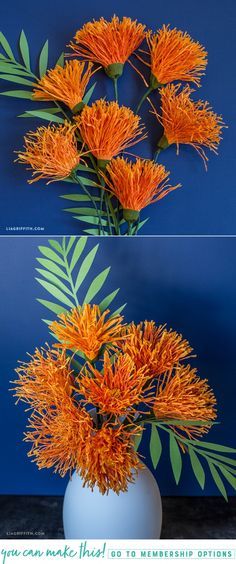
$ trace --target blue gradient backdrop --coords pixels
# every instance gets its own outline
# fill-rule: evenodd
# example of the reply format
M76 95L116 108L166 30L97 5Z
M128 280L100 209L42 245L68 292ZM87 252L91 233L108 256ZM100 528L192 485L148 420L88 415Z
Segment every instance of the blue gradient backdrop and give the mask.
M43 0L39 2L13 0L9 3L3 2L0 9L1 28L14 47L23 27L29 39L34 62L44 41L49 37L50 64L54 65L57 58L76 31L85 21L102 16L110 18L114 12L120 16L126 15L146 23L148 27L155 28L167 23L187 31L207 48L209 55L207 73L202 82L202 87L194 96L208 99L217 113L222 113L229 129L224 131L224 139L221 145L219 158L211 153L208 174L204 169L202 161L191 148L182 148L178 158L173 147L162 156L162 161L172 172L172 181L183 185L182 189L172 194L145 212L151 218L145 227L145 234L234 234L236 213L235 176L235 132L236 128L235 101L236 77L234 64L236 53L235 45L236 5L234 0L225 0L223 5L215 0L199 0L195 3L188 0L162 0L158 2L133 0L92 0L83 3L77 0L50 2ZM58 196L66 192L69 186L62 183L45 187L42 182L32 186L27 185L28 174L21 165L13 164L13 150L21 147L24 132L37 126L40 122L15 118L30 106L30 102L0 97L1 135L1 170L0 191L1 195L0 234L9 233L6 227L44 227L44 234L81 234L82 224L63 211L64 203ZM135 106L144 88L143 83L127 64L123 78L119 85L121 102ZM152 127L147 105L142 114L150 130L150 140L141 145L136 145L135 151L149 158L156 138L154 121ZM96 90L96 96L113 97L113 90L109 80L105 78L103 87ZM15 84L2 82L1 90L15 89Z
M138 241L134 239L104 239L100 241L100 246L92 272L93 277L104 268L111 264L111 271L106 284L106 294L120 286L120 290L116 303L117 307L127 301L125 312L127 322L132 320L153 319L158 323L165 323L188 338L198 356L193 361L202 377L207 377L218 399L220 425L213 428L208 440L235 446L235 398L236 390L235 357L235 324L236 310L235 289L236 267L236 238L143 238ZM34 280L38 245L46 244L44 238L1 238L0 249L2 272L0 280L1 312L1 371L0 416L1 438L0 493L37 494L63 494L68 479L62 479L47 470L38 471L36 466L27 458L28 445L21 441L26 422L23 403L15 407L14 400L8 391L9 381L13 379L17 360L27 360L26 351L32 353L35 347L43 345L48 339L47 327L40 319L47 317L45 308L36 301L36 297L49 299L45 290ZM184 457L184 469L179 486L175 486L170 467L167 444L156 474L163 495L202 495L190 468L188 457ZM208 473L204 495L216 495L217 491ZM88 251L96 242L90 238L87 244ZM149 455L147 460L150 465Z

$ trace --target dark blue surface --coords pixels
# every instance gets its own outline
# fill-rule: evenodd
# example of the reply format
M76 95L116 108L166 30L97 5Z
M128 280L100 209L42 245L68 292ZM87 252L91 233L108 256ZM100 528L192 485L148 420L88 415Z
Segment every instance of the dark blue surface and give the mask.
M207 377L218 399L220 425L215 426L208 436L209 440L235 446L235 397L236 389L235 366L235 323L236 311L235 288L236 266L236 238L145 238L138 241L134 239L104 239L100 241L100 246L93 269L93 276L108 265L112 267L106 286L107 293L117 288L121 288L117 301L117 307L124 302L128 302L125 312L126 320L154 319L158 323L164 323L183 334L189 340L197 355L194 362L203 378ZM46 243L44 238L1 238L0 243L2 274L0 281L1 309L1 404L0 414L1 438L0 493L31 494L63 494L67 482L47 470L39 470L26 456L29 446L21 442L26 422L26 415L23 410L23 404L15 406L14 400L8 391L18 359L26 360L26 351L31 353L48 339L47 327L41 321L46 311L34 298L39 297L49 299L48 295L34 279L35 258L38 254L37 245ZM201 491L194 478L186 454L184 468L179 487L174 484L167 452L162 457L156 476L163 495L201 495ZM214 496L217 492L208 473L205 494ZM91 238L87 245L88 250L96 243Z
M172 172L172 181L183 185L182 189L170 195L159 203L150 207L142 215L151 218L145 227L145 234L234 234L236 212L235 171L235 131L236 127L235 102L236 77L235 72L235 45L236 5L234 0L225 0L223 4L214 0L199 0L195 3L188 0L167 0L141 2L136 0L92 0L85 2L59 0L55 3L44 0L38 2L13 0L9 3L3 2L0 11L1 27L12 45L16 45L17 39L23 27L28 37L34 61L44 41L49 38L50 56L52 65L76 31L85 21L102 16L110 18L114 12L120 16L126 15L146 23L148 27L156 29L165 22L187 31L204 45L209 53L209 62L202 86L194 96L209 100L217 113L222 113L229 129L224 131L224 139L220 147L220 156L210 155L209 169L206 174L201 160L192 148L182 148L178 158L173 147L163 155L162 161ZM21 165L13 164L13 150L22 147L22 135L27 129L36 127L39 123L14 117L29 107L29 102L0 97L1 137L1 200L0 233L6 233L6 226L19 226L44 227L44 234L81 234L82 224L71 218L69 214L62 212L63 202L57 195L66 193L65 184L52 184L46 188L42 182L31 186L26 183L28 174ZM121 102L134 105L145 87L137 76L127 65L122 81L119 85ZM135 150L144 156L151 156L150 147L155 139L155 128L153 124L150 142L137 146ZM113 96L109 79L105 79L104 87L96 91L101 96ZM2 90L14 89L15 85L2 83ZM149 122L147 105L142 117Z

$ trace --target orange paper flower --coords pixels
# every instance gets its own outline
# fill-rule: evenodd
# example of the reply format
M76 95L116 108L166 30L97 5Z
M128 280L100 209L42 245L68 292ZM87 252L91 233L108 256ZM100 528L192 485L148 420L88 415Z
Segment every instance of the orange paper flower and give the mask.
M137 369L147 365L149 373L149 377L157 377L168 370L172 369L175 364L189 356L192 350L187 340L184 340L180 334L171 330L167 330L163 324L157 327L154 321L147 321L137 324L132 323L127 327L128 334L125 338L122 347L122 351L130 355L134 362Z
M151 64L151 78L154 79L154 88L162 84L166 84L176 80L183 81L189 81L193 82L197 85L199 85L201 77L204 73L207 63L207 51L201 46L199 42L193 41L189 34L176 29L171 29L165 25L155 34L147 33L147 40L150 52Z
M147 136L143 134L144 128L140 124L140 117L134 114L131 109L124 106L119 106L117 102L107 102L102 99L97 101L90 107L86 106L79 117L78 115L76 119L81 136L91 152L99 161L108 161L113 157L117 155L122 151L137 143Z
M90 438L86 441L80 461L80 473L84 481L84 485L88 485L92 490L96 485L102 494L108 493L110 489L118 494L127 491L128 484L134 481L137 472L142 466L133 446L133 440L135 433L128 432L122 425L118 428L110 427L105 423L101 429L92 431Z
M205 422L211 421L216 418L216 400L214 395L208 384L207 379L203 380L198 377L195 369L193 369L188 365L186 366L180 365L172 372L171 370L166 374L164 379L159 383L155 400L153 406L154 413L157 419L169 418L179 420L189 420ZM181 427L187 433L189 437L200 436L209 430L209 426L194 426L194 422L193 425L188 427Z
M50 328L56 336L61 342L59 346L65 349L73 349L81 351L85 354L86 358L92 361L97 357L102 346L107 344L111 348L115 348L122 338L120 333L122 328L122 323L123 317L117 315L109 318L109 309L102 313L97 305L86 304L82 307L75 308L67 314L62 313L58 316L59 320L52 323Z
M134 411L134 404L137 411L137 405L144 399L144 389L149 377L145 365L141 368L137 369L133 361L130 356L126 354L118 356L116 361L112 364L109 354L105 352L102 372L89 364L84 372L79 375L78 384L80 394L82 394L88 404L92 403L99 408L100 413L108 413L117 416L125 414L127 411Z
M205 163L208 160L203 148L204 147L216 152L221 139L221 132L224 125L222 117L214 113L207 102L199 101L195 102L190 98L192 90L187 86L182 90L180 90L180 85L169 85L161 90L161 97L162 113L160 116L154 109L154 112L159 122L163 125L164 131L164 135L168 144L176 143L178 152L180 144L188 144L192 146L199 152ZM162 141L159 144L161 147Z
M63 403L68 402L71 395L72 383L72 372L69 365L70 359L66 357L65 352L49 348L47 349L36 349L29 362L21 364L16 370L19 379L14 381L15 386L14 390L17 398L29 404L33 409L37 409L38 407L46 409L56 405L59 406Z
M91 61L99 64L103 66L109 76L116 78L122 74L123 70L123 66L133 52L139 47L145 36L145 26L124 16L121 21L117 16L113 16L110 22L101 17L99 21L94 21L86 23L75 35L75 43L71 42L70 47L74 50L75 54L81 57L85 60Z
M25 441L32 443L32 448L28 454L37 465L39 469L54 467L54 472L58 472L63 478L68 471L72 472L74 469L79 472L80 462L86 443L89 439L93 423L91 418L84 408L74 406L72 401L69 405L62 403L57 409L38 410L32 414L29 420L29 429L25 435Z
M71 110L80 103L81 103L90 79L93 73L92 70L93 65L89 63L86 69L86 64L76 60L71 61L66 61L64 68L58 65L53 69L49 70L42 78L38 80L37 88L33 92L33 100L56 100L65 103Z
M139 158L134 162L129 161L123 158L112 159L106 170L110 178L105 177L108 185L113 194L118 198L124 210L130 210L138 212L146 206L163 198L170 192L179 187L179 184L173 187L168 184L169 177L169 173L163 165L157 164L150 160L143 160Z
M75 132L75 127L66 122L65 125L58 125L60 126L51 125L47 127L40 127L34 132L29 132L24 138L25 143L24 150L18 153L18 161L23 164L28 164L33 171L32 175L34 179L28 180L29 184L42 179L49 179L48 183L53 181L62 180L68 177L74 168L76 168L80 161L80 156L78 153Z

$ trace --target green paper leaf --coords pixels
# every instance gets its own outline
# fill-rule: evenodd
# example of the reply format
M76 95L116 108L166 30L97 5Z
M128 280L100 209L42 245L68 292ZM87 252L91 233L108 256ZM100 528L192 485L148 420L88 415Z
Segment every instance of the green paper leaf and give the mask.
M47 258L58 264L62 266L64 266L64 262L62 258L57 255L57 253L48 247L44 246L39 246L38 248L41 253L42 254Z
M18 76L14 76L10 74L0 74L0 79L6 80L6 81L24 85L26 85L30 87L35 85L35 83L29 80Z
M15 60L14 55L8 42L6 38L2 32L0 32L0 43L3 48L5 52L8 56L10 59Z
M55 66L60 65L58 66L64 67L64 58L65 56L63 51L57 61Z
M140 431L140 433L136 434L134 438L134 450L137 452L141 442L143 434L143 431Z
M63 241L63 248L65 249L66 253L66 255L68 255L73 245L77 238L75 237L77 236L71 236L69 239L69 241L67 247L66 246L66 240L67 240L64 236Z
M233 475L227 470L223 467L220 468L222 473L226 479L233 488L235 491L236 489L236 477Z
M67 276L66 275L60 267L56 265L53 261L47 259L41 258L36 258L36 259L42 266L65 280L67 280Z
M57 299L64 304L70 307L70 308L74 308L74 303L65 296L65 294L55 286L52 284L44 280L37 278L36 279L45 289Z
M96 276L90 285L85 297L84 300L83 304L90 303L91 303L94 298L98 293L101 289L105 282L110 271L110 267L108 267Z
M1 63L0 61L0 72L6 74L10 74L22 76L27 77L33 78L32 77L31 73L25 69L23 70L17 67L18 66L13 63L9 62L7 63L3 62Z
M46 110L31 110L33 111L28 111L23 114L22 114L17 117L32 117L42 119L50 122L63 124L64 122L64 120L60 117L58 116L45 111Z
M73 295L72 293L63 282L50 272L46 270L38 268L36 268L36 271L40 273L39 274L45 278L60 289L61 290L72 297L73 299Z
M162 451L162 446L160 438L159 433L155 425L152 425L151 429L150 446L150 454L152 462L154 469L156 469L160 459Z
M228 465L236 466L236 460L232 459L228 457L222 456L218 454L211 452L209 452L205 451L207 454L209 456L214 459L224 462ZM204 450L203 452L204 454Z
M23 90L12 90L10 91L0 92L0 96L1 95L20 98L26 99L28 99L32 100L32 92L27 91Z
M52 107L48 108L41 108L37 110L33 110L33 112L39 112L52 114L56 114L60 112L60 110L59 108L55 108ZM27 111L22 114L18 115L18 117L30 118L34 117L34 113L32 116L32 111L28 110L30 111Z
M209 461L208 460L209 467L213 478L218 489L227 502L228 500L227 493L223 482L217 470L213 464Z
M201 488L204 489L205 481L205 473L202 465L198 458L197 454L195 452L192 448L189 448L188 450L192 467L193 471L198 482Z
M127 303L125 303L112 313L111 318L116 316L120 314L124 309L126 307Z
M43 305L45 307L57 315L58 315L61 313L66 313L68 310L58 304L45 300L37 298L37 301Z
M89 235L98 236L100 235L100 233L99 229L95 229L95 228L93 229L84 229L83 232Z
M103 313L110 305L115 298L120 289L118 288L107 296L100 302L99 307L101 312Z
M48 40L46 40L45 44L44 44L39 57L39 75L41 79L43 77L47 70L48 60Z
M90 216L97 217L97 213L96 209L92 208L85 207L82 207L78 208L64 208L63 211L69 212L74 214L78 214L85 215L86 217ZM104 211L102 211L102 215L106 216L106 212ZM100 209L99 212L100 214Z
M70 272L72 272L80 257L82 253L87 242L87 237L81 237L77 242L74 249L70 264Z
M31 70L30 65L30 59L28 42L26 36L24 32L24 30L21 31L19 42L19 46L22 58L26 68L29 70Z
M72 201L85 202L89 202L91 201L89 197L89 196L82 194L68 194L64 195L59 196L64 199L67 199ZM93 196L93 199L96 201L100 201L100 198L98 197Z
M96 81L90 88L87 92L83 98L83 102L86 106L88 104L92 96L94 90L96 86Z
M107 220L98 218L99 217L91 216L72 216L76 219L85 222L83 223L88 223L92 225L100 225L100 223L107 228L108 224Z
M217 452L223 452L236 453L236 449L230 447L212 443L206 442L204 441L194 440L194 445L199 447L208 449L213 450Z
M94 181L89 178L84 177L80 176L78 176L78 178L82 183L85 186L93 186L97 188L98 187L98 183Z
M52 248L61 254L63 254L63 251L61 246L58 241L52 239L48 239L50 240L48 241Z
M95 170L86 165L79 164L77 168L78 172L79 171L89 172L96 175L97 174Z
M97 244L88 254L83 261L79 270L77 278L75 284L75 291L77 292L84 280L90 270L95 258L99 245Z
M173 434L170 434L169 439L170 455L170 459L172 467L173 474L177 485L178 485L180 479L182 468L182 459L179 447L177 442Z

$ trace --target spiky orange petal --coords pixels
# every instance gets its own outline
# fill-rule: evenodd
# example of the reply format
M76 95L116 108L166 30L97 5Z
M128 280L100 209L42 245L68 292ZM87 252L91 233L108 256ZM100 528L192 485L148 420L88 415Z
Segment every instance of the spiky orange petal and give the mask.
M156 397L153 404L153 409L157 419L169 418L179 420L193 420L193 425L188 427L176 426L187 433L189 437L200 436L209 430L207 422L216 419L216 400L213 392L210 388L207 380L200 379L197 375L197 371L189 366L179 365L172 371L167 372L164 378L158 385L157 390ZM194 426L194 421L206 422L205 426Z
M176 29L170 29L169 25L165 25L155 34L147 33L147 40L150 52L151 64L151 72L159 84L166 84L175 80L184 81L191 81L198 85L207 65L207 51L201 46L199 42L193 41L189 34Z
M109 318L109 309L101 313L99 306L95 305L86 304L82 307L75 308L66 314L63 313L58 316L58 321L54 321L51 325L50 328L56 336L61 342L59 346L65 349L73 349L82 351L90 361L94 360L97 356L102 346L107 345L113 348L117 345L122 338L121 333L123 317L118 315Z
M104 355L102 372L94 367L89 363L85 370L80 373L78 380L78 387L79 391L84 397L86 403L96 405L99 409L100 413L111 414L117 416L122 415L131 410L138 409L136 406L143 400L145 393L144 389L149 379L147 369L144 365L141 369L136 369L134 362L128 354L123 354L118 356L113 364L109 355L106 351Z
M81 102L90 79L92 75L92 68L93 66L90 62L86 67L85 63L76 60L66 61L64 68L59 65L48 71L42 78L38 80L37 86L33 92L33 100L55 100L63 102L71 109Z
M86 106L83 110L80 115L75 117L82 139L96 158L102 160L108 160L117 155L122 151L144 139L147 135L143 133L144 127L140 125L140 117L134 114L132 110L124 106L120 106L115 102L107 102L102 99L92 104L92 106Z
M171 330L167 330L164 325L156 326L155 321L146 321L138 324L131 323L127 328L128 335L126 336L122 345L122 351L130 355L134 362L137 369L145 365L148 369L150 377L157 377L168 370L172 369L175 364L189 356L192 350L187 340L183 339L182 335Z
M64 125L57 126L53 125L46 127L40 127L34 132L29 132L24 138L25 145L24 148L26 150L18 152L18 162L29 165L33 171L33 178L27 182L32 183L41 179L48 179L50 182L64 179L70 175L72 171L80 162L80 156L78 153L75 132L75 127L66 122Z
M181 185L172 186L168 183L169 177L169 173L163 165L157 164L150 160L143 160L139 158L134 162L128 161L127 159L119 158L113 159L107 166L106 171L110 176L104 175L107 184L112 192L120 202L124 209L139 211L148 205L161 199Z
M175 143L178 151L180 144L188 144L194 147L200 154L206 163L207 158L202 147L205 147L216 152L221 139L221 132L224 125L222 117L213 112L208 102L200 101L194 102L191 98L192 91L188 85L182 90L180 90L180 85L169 85L161 90L161 102L162 112L160 116L154 109L154 112L158 120L163 126L164 130L164 134L169 144Z
M77 31L74 38L76 43L71 42L70 46L77 55L86 60L101 64L104 68L112 64L120 63L124 64L135 50L139 47L145 36L145 26L124 16L121 21L117 16L113 16L110 22L101 17L99 21L94 20L85 24L81 29Z

